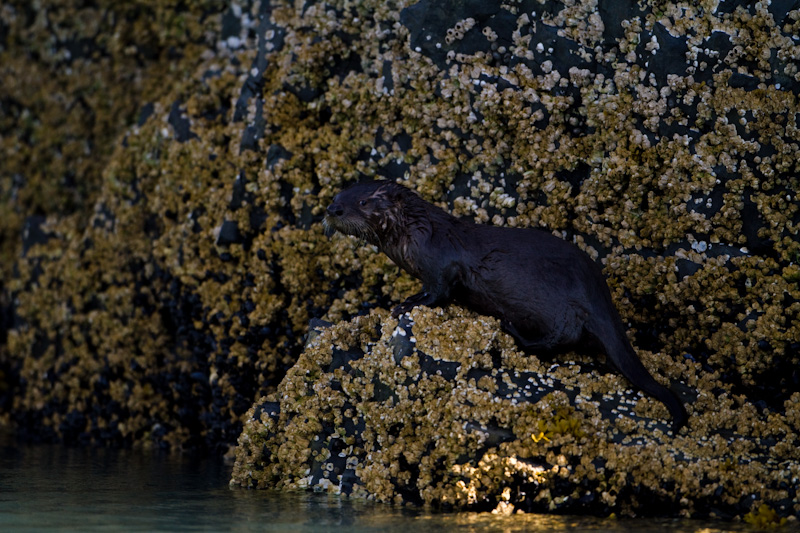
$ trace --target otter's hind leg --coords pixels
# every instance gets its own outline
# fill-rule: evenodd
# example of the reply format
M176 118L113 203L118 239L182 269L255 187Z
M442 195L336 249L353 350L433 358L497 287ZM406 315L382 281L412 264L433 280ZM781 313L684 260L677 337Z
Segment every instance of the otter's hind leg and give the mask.
M537 352L543 355L552 353L559 344L558 340L552 335L549 336L533 337L530 334L524 335L508 320L501 320L501 327L514 338L518 346L528 351Z

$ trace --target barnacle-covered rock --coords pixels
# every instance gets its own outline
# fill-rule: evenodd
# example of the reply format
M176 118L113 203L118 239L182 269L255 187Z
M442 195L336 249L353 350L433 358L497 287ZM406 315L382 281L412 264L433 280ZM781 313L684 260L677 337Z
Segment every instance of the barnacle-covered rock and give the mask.
M0 152L4 161L0 170L0 272L5 280L10 277L20 250L20 236L29 217L76 215L85 223L102 186L102 174L112 155L120 135L146 113L145 98L159 98L172 85L163 81L176 76L182 63L193 63L210 46L215 46L224 5L208 1L192 2L176 10L173 2L119 3L96 6L73 0L49 0L41 5L12 0L0 6L0 72L3 82L0 92Z
M594 417L593 433L571 421L538 419L525 426L531 444L549 446L547 427L571 428L585 439L562 462L601 480L582 493L584 478L564 469L564 485L534 476L536 490L519 490L523 473L559 466L556 460L523 463L535 453L508 449L523 436L500 427L491 448L466 443L442 461L401 456L402 447L437 451L446 438L435 431L445 404L452 409L453 375L435 378L421 367L432 353L386 337L347 355L390 374L412 372L420 382L364 381L365 389L327 387L331 371L337 384L348 379L328 368L314 343L300 359L298 370L319 365L322 375L288 375L266 412L256 404L242 438L235 481L243 485L330 488L386 500L423 501L487 508L496 504L507 490L536 494L543 507L518 496L519 508L568 508L575 511L737 516L768 516L760 502L780 516L798 516L796 427L800 293L795 268L800 248L797 232L798 74L798 44L792 39L800 14L769 3L684 6L654 1L624 9L611 2L517 2L488 7L468 2L421 2L402 10L392 30L407 40L407 48L387 50L390 40L348 77L377 90L357 97L332 81L326 97L334 122L344 125L352 112L386 117L367 159L356 164L363 174L402 178L425 197L477 222L546 228L572 241L603 263L617 303L643 360L672 382L682 384L692 415L689 431L674 438L629 416ZM337 242L342 276L357 274L362 288L339 293L325 317L336 322L366 301L382 305L410 294L407 278L343 240ZM615 392L625 385L596 372L556 397L573 412L587 409L595 386ZM284 426L314 420L297 433L317 451L313 462L288 465L279 451L301 447ZM447 361L465 349L480 361L488 357L462 337L454 345L437 338L425 348ZM508 411L505 389L488 375L467 383L464 395L492 395ZM476 437L470 429L490 415L474 405L461 418L460 444ZM339 181L340 154L336 166L317 166L322 185ZM481 471L503 464L506 485L486 483ZM522 367L544 379L561 379L561 368ZM624 412L608 394L594 408ZM656 420L658 410L639 401L637 413ZM525 406L528 417L547 404L534 397ZM308 396L281 397L284 387L309 390ZM383 430L372 434L357 405ZM342 422L337 413L342 404L357 418ZM454 496L454 473L461 475L460 500ZM362 435L341 448L338 436ZM588 467L576 458L604 457ZM429 342L426 334L413 330L417 343ZM423 381L433 396L417 394ZM339 403L318 405L318 395ZM434 373L453 369L438 362ZM495 360L495 376L505 368ZM408 409L396 409L408 396Z
M689 428L674 436L664 420L667 411L657 401L630 390L625 380L589 360L569 355L552 362L520 353L509 336L498 331L498 322L452 306L446 310L417 308L396 320L383 310L315 330L304 352L274 394L260 400L250 409L237 451L232 484L252 488L310 489L398 503L423 503L445 508L504 511L521 511L732 518L800 517L800 457L799 394L787 401L787 414L762 418L752 405L730 394L718 392L715 376L707 376L698 363L685 363L682 374L694 397ZM650 356L645 361L657 375L671 374Z
M484 2L288 2L234 2L222 12L201 2L182 12L171 5L122 7L105 15L93 7L33 10L16 2L0 7L1 89L0 250L0 411L23 434L60 441L129 445L226 446L234 442L253 402L276 389L301 352L308 322L319 317L345 328L352 317L387 307L414 292L418 284L370 246L324 237L319 220L334 194L360 176L396 178L455 214L498 225L540 228L570 239L602 264L635 346L646 364L682 389L693 415L692 430L672 442L647 425L659 446L687 449L692 438L707 451L681 460L701 464L713 481L730 468L772 487L774 479L746 455L774 439L771 461L794 461L800 360L800 255L798 191L800 13L792 2L644 2L623 6L609 0ZM551 446L547 431L562 430L581 440L603 431L643 431L634 417L616 417L598 400L597 428L586 422L593 392L585 382L526 403L535 416L525 446ZM480 354L467 344L480 365L465 395L482 402L509 389L490 370L517 369L512 346ZM520 355L520 372L536 372L539 384L591 372L602 390L624 389L624 383L570 355L552 369ZM483 473L503 465L529 476L522 452L489 457L474 447L471 461L458 462L464 486L478 492ZM734 486L756 497L724 512L761 518L759 496L784 517L797 513L753 484ZM607 459L624 470L650 452L648 441L633 441L627 449L607 433L592 441L620 447ZM451 361L462 344L410 330L432 360ZM390 356L423 371L428 358L415 363L411 345L395 340ZM669 499L671 489L643 471L639 490ZM638 399L636 414L647 420L662 420L659 406ZM613 509L626 478L619 474L605 497ZM309 440L317 414L293 423ZM696 460L730 447L730 461ZM400 461L393 476L412 487L408 472ZM447 398L416 406L434 414ZM377 398L399 394L368 382ZM486 338L505 339L489 319ZM432 380L430 391L450 391L442 380ZM452 365L436 363L432 373L454 371ZM32 54L20 53L27 40L37 41ZM306 403L325 410L324 397Z

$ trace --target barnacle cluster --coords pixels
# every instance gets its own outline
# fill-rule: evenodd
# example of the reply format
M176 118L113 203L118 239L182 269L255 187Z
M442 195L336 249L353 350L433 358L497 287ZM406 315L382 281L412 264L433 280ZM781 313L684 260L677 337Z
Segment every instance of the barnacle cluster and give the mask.
M469 17L461 21L457 22L452 28L448 28L446 32L445 41L448 45L452 44L454 41L463 39L465 33L471 30L475 24L475 18Z
M800 326L798 167L800 141L798 11L780 12L779 2L642 2L607 11L592 0L503 2L477 13L438 10L432 1L234 2L220 13L212 5L128 7L107 19L90 6L73 15L71 1L36 13L14 2L0 8L0 63L4 76L0 122L3 295L0 299L0 416L46 439L130 445L223 446L233 443L247 419L251 455L270 452L257 486L322 486L287 460L296 454L326 468L329 488L353 473L363 494L389 501L417 493L420 500L504 508L507 484L496 471L545 484L530 507L579 509L581 482L596 496L586 509L648 512L628 505L629 475L653 501L671 501L679 486L700 498L676 503L675 513L703 513L691 506L716 498L736 517L767 500L780 516L797 515L796 484ZM418 313L407 334L416 340L400 359L384 340L397 325L378 310L417 291L419 285L378 252L340 236L325 238L319 220L339 189L362 176L395 178L454 213L484 223L545 229L574 242L604 266L614 297L641 358L663 382L682 383L692 416L690 431L672 440L644 421L665 419L663 405L624 392L625 381L574 355L556 367L520 353L494 320L447 309ZM340 347L326 366L314 368L327 348L313 342L302 352L310 319L340 322L320 337ZM253 402L268 393L290 426L276 425L269 409ZM414 424L442 431L425 442L411 433ZM667 457L665 467L636 467L641 458ZM37 54L22 56L14 43L37 42ZM745 510L732 501L744 492L756 496ZM348 449L372 445L366 464ZM387 414L387 405L414 405Z

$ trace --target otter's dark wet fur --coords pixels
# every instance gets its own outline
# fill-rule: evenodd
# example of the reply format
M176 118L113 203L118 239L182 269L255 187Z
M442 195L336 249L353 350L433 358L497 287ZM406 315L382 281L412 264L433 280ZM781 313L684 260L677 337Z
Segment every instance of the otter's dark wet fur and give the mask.
M328 208L324 223L328 234L338 231L374 244L398 265L422 281L424 289L393 309L393 315L398 316L418 305L441 306L453 301L480 313L497 317L521 347L535 354L550 354L572 350L604 351L608 362L637 387L665 404L672 416L675 434L686 423L688 415L676 395L656 381L643 365L631 346L601 270L585 253L575 246L546 232L529 229L494 227L455 217L421 198L408 188L393 182L380 180L359 183L339 193Z

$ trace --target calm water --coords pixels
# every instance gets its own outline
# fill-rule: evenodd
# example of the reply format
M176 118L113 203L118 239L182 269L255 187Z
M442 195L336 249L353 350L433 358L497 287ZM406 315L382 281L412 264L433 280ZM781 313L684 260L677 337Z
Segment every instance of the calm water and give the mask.
M472 513L447 514L304 493L285 494L228 488L230 467L217 460L129 451L70 449L54 446L17 445L13 440L0 434L0 532L20 531L232 531L390 531L439 530L515 532L535 530L549 532L570 530L608 532L748 530L740 525L689 522L633 520L608 520L531 515L506 517Z

